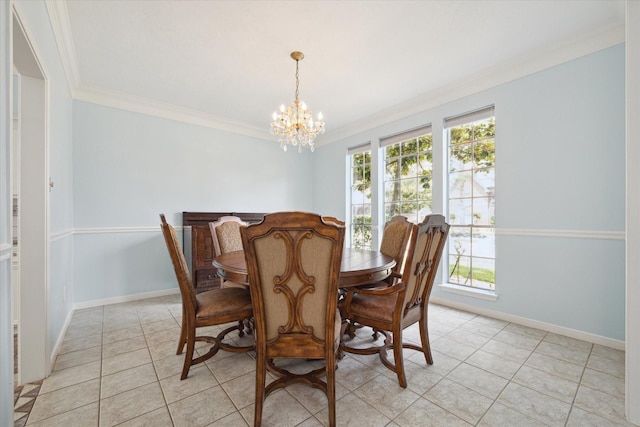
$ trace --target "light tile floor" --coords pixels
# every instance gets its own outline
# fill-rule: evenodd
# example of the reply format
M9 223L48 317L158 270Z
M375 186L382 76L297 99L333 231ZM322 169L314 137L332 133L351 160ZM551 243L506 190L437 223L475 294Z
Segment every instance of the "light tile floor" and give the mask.
M624 352L559 335L432 304L429 316L434 365L428 367L421 353L405 350L408 388L399 388L395 374L383 367L377 356L346 355L337 369L337 425L342 426L591 426L631 425L624 420ZM255 362L253 353L241 354L221 352L203 364L192 367L187 380L179 380L183 357L175 355L181 317L180 295L164 297L81 310L74 314L52 373L43 383L26 421L26 426L237 426L253 424ZM276 392L267 398L263 416L263 426L327 426L326 398L321 392L302 385L295 385ZM405 339L419 340L416 326L406 330ZM370 333L364 328L359 330L357 340L369 340Z

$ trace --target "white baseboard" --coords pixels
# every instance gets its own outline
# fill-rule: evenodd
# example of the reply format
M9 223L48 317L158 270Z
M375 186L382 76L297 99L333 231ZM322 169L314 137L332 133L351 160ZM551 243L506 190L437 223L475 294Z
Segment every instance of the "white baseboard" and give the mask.
M76 310L100 306L132 301L149 298L171 295L179 293L179 288L171 289L138 294L92 301L75 304L72 309L68 314L66 318L63 326L52 350L50 360L50 369L52 370L59 353L67 331L70 325L73 315ZM51 372L47 372L45 377L48 377Z
M46 377L48 377L53 369L56 360L59 353L67 331L71 321L74 312L73 308L72 310L68 312L68 313L63 326L54 346L51 352L49 367L49 372L46 372Z
M77 310L101 306L127 302L150 298L171 295L179 293L179 288L175 288L150 292L116 297L99 300L88 301L74 304L73 311Z
M470 305L436 297L431 297L430 302L441 305L462 310L484 316L506 321L533 328L542 330L604 346L619 350L625 351L625 341L614 339L569 328L559 326L519 316L492 310L485 309Z

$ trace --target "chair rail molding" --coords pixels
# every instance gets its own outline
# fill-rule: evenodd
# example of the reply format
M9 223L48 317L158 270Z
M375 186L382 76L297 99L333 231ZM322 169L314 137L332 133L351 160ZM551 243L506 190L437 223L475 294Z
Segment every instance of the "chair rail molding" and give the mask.
M82 228L74 229L73 232L74 235L87 234L110 234L133 233L145 233L150 232L157 233L161 233L161 228L154 226L152 227L104 227L86 228ZM175 226L176 231L182 231L183 227Z
M536 237L565 238L599 239L610 240L625 240L626 234L624 231L583 230L562 230L540 229L527 229L505 228L496 228L495 233L501 236L513 236Z

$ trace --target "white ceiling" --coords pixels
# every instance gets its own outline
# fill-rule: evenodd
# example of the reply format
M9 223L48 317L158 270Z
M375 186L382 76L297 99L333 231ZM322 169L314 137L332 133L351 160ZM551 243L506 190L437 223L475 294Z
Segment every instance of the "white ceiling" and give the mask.
M539 70L624 41L624 0L487 1L141 1L135 0L65 1L48 0L47 4L74 98L158 115L275 140L268 132L271 114L282 103L289 105L295 94L295 63L288 54L297 49L306 56L300 63L300 96L314 112L323 111L327 133L317 138L318 145L344 137L374 123L382 123Z

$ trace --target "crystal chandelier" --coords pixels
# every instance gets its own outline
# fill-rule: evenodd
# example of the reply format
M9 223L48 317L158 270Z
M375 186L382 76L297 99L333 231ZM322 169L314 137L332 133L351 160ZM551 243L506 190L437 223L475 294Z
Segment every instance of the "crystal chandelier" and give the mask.
M296 61L296 83L295 98L292 105L288 107L281 105L279 114L276 112L273 113L271 125L271 133L279 136L280 145L283 150L287 151L288 144L298 147L298 151L301 152L304 146L308 146L312 153L314 150L314 139L320 133L324 133L324 122L322 119L322 114L318 113L317 120L314 122L311 111L303 101L299 100L299 61L304 58L304 53L295 51L291 53L291 57Z

